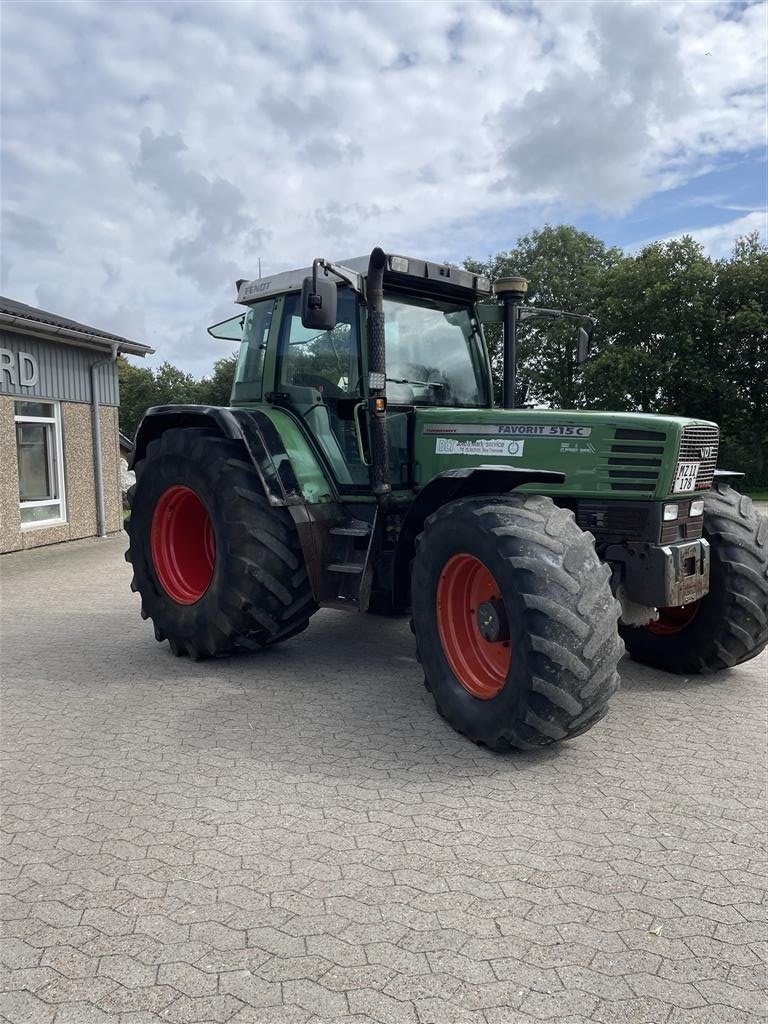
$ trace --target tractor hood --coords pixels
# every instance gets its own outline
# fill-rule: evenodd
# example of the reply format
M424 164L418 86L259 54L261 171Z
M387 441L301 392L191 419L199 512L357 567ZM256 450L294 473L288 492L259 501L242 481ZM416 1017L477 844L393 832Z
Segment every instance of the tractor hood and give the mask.
M416 485L459 465L514 466L565 473L565 483L545 488L547 493L566 492L569 496L645 500L710 489L716 464L719 432L716 424L708 421L654 415L564 410L432 409L416 408L414 437ZM681 475L680 465L688 467Z

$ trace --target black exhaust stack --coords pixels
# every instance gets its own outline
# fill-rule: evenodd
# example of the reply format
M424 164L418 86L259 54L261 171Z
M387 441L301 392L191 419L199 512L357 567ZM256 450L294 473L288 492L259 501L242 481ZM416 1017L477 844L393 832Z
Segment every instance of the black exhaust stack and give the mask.
M494 284L494 292L502 301L504 305L503 336L504 347L503 370L503 407L507 409L515 408L516 376L516 347L517 313L519 304L525 299L528 283L525 278L516 276L498 279Z
M367 279L367 326L369 353L369 399L373 485L373 493L380 498L392 490L388 479L389 471L388 439L386 423L386 369L385 346L385 321L383 307L383 280L387 257L381 248L377 247L371 251Z

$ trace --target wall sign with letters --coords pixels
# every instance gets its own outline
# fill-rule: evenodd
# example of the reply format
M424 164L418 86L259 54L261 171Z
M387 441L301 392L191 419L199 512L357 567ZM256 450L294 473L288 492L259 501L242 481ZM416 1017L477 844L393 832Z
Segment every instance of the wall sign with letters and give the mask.
M26 387L32 387L37 384L39 375L37 362L34 356L27 352L20 351L16 353L6 348L0 348L0 382L4 381L15 386Z

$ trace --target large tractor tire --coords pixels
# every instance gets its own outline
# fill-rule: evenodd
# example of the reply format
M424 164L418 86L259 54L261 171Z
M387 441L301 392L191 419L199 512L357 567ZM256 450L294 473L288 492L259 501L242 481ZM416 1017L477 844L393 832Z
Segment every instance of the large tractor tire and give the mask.
M296 529L287 509L270 507L254 469L238 443L196 428L170 429L147 446L146 456L136 464L136 483L129 493L131 515L125 526L131 540L125 557L135 570L131 588L142 596L142 616L153 620L157 641L168 640L173 653L198 659L243 649L252 650L301 633L316 610Z
M592 537L578 528L571 512L557 507L548 497L511 494L500 497L472 497L449 503L429 517L420 536L412 571L413 627L428 689L432 692L439 713L460 733L495 750L536 748L582 734L606 714L609 700L618 687L617 663L624 651L617 632L619 608L609 586L609 569L598 560Z
M721 483L705 497L703 535L710 545L710 587L706 596L684 607L659 609L659 620L643 628L621 628L629 654L634 660L678 674L710 673L733 667L757 656L768 645L768 520L757 513L750 498Z

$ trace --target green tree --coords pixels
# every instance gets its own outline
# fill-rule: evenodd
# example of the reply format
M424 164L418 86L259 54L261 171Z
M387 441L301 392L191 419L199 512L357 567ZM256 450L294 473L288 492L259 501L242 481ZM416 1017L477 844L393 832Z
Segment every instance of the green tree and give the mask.
M616 265L622 258L621 250L608 247L595 236L567 225L547 226L520 238L512 249L497 254L484 262L466 260L464 266L475 273L482 273L494 280L504 276L521 275L528 280L527 303L534 305L589 314L594 313L598 298L600 281L607 270ZM544 320L521 323L518 333L518 378L521 388L518 401L527 384L535 400L566 408L582 404L581 373L576 361L577 332L572 322ZM501 329L491 325L487 333L496 393L500 397L503 366Z
M219 359L214 365L212 375L203 378L198 384L198 401L202 404L217 406L225 406L229 404L238 356L236 352L230 356Z
M120 432L133 439L139 423L147 408L154 404L154 376L151 368L135 366L121 355L117 360L120 399L119 416Z
M154 404L160 405L175 404L194 404L198 401L199 383L192 375L184 372L166 360L154 374Z
M715 307L717 319L717 343L720 354L719 364L727 383L726 401L719 411L723 439L720 463L723 467L740 469L748 473L744 484L752 489L768 485L768 247L759 241L759 236L756 232L738 240L730 257L718 263L715 293Z
M716 317L714 307L716 268L697 242L688 236L678 240L651 244L636 255L624 257L600 277L596 306L600 326L598 350L585 368L585 401L589 406L715 418L725 401L721 351L716 342Z

